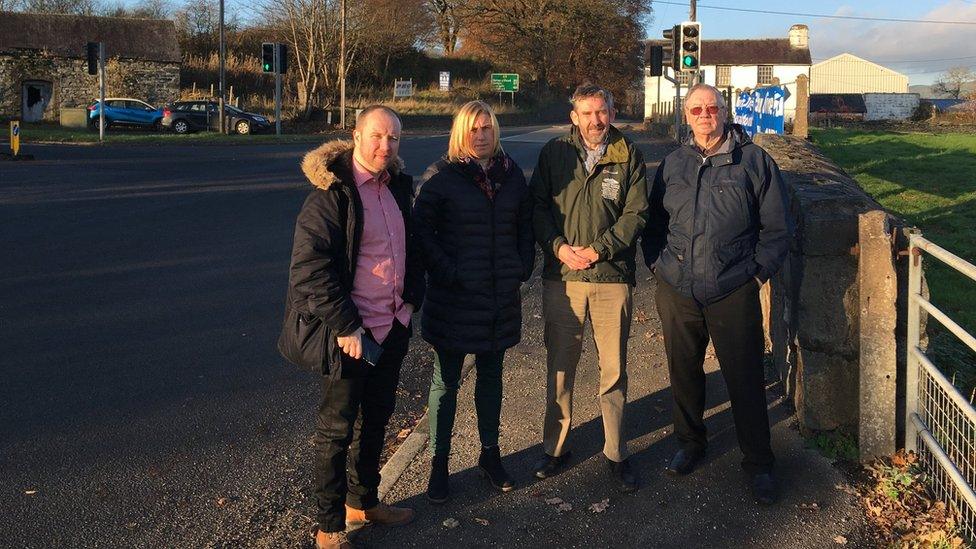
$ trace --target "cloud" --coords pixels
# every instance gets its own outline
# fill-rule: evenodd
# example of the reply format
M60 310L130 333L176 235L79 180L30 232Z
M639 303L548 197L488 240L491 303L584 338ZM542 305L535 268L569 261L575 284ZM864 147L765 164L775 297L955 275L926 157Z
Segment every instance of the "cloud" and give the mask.
M810 23L810 47L815 62L846 52L888 67L908 75L912 81L930 80L940 72L952 66L976 66L976 50L972 46L976 41L976 25L927 24L919 23L879 22L833 19L819 19ZM916 18L927 20L960 21L976 21L976 3L952 0ZM875 12L867 12L848 6L842 6L834 14L879 17L886 16ZM919 62L919 60L947 59L939 62ZM967 59L949 60L947 58L970 57Z

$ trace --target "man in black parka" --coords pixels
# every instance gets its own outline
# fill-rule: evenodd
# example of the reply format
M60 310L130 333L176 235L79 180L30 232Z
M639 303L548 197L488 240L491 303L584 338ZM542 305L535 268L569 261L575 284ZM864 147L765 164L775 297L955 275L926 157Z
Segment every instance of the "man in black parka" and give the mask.
M760 287L779 270L788 252L791 233L784 183L774 159L751 141L739 125L726 125L727 108L720 92L715 88L701 83L688 90L683 110L694 135L661 162L650 190L650 217L643 236L643 254L657 281L656 302L662 323L672 388L675 431L680 447L666 469L675 476L689 474L704 454L707 443L703 417L705 397L704 353L711 338L727 386L739 445L744 455L743 467L750 476L753 494L758 503L771 504L777 498L765 395L763 357L765 344L759 295Z
M315 541L317 549L353 547L345 532L347 523L406 524L415 515L410 509L387 506L378 500L379 464L387 423L393 412L400 370L411 334L411 315L421 304L424 292L423 265L411 245L410 206L413 179L403 172L397 153L401 126L397 114L385 106L367 107L358 118L353 142L332 141L305 155L301 168L313 187L297 219L292 255L286 313L279 349L290 361L321 371L322 390L314 439L315 453L315 492L318 528ZM383 348L379 358L370 364L363 352L370 349L370 340Z

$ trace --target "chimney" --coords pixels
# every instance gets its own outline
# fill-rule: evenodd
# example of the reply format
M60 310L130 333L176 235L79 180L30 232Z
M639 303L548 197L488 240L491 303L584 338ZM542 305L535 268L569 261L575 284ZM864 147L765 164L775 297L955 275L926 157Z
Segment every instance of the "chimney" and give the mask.
M807 25L799 24L792 25L789 30L790 47L795 49L802 48L808 48L808 29Z

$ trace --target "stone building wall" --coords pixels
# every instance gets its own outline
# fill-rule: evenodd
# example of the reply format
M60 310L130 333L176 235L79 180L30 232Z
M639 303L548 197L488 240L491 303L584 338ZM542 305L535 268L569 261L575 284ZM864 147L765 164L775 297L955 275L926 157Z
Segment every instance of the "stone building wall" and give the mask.
M800 427L806 431L844 430L856 433L859 419L860 327L858 240L859 242L859 214L884 209L860 188L854 180L806 141L792 136L761 134L755 140L774 157L780 167L788 186L792 211L797 221L797 230L789 258L784 267L764 290L764 308L767 314L767 336L775 365L795 406Z
M19 53L0 55L0 118L16 118L21 116L22 84L28 80L52 82L52 98L44 114L44 120L58 120L61 106L70 107L83 106L99 96L98 77L87 73L87 60L52 56L42 52ZM140 99L156 106L178 99L180 80L178 63L167 63L130 59L113 58L106 61L106 97L130 97Z

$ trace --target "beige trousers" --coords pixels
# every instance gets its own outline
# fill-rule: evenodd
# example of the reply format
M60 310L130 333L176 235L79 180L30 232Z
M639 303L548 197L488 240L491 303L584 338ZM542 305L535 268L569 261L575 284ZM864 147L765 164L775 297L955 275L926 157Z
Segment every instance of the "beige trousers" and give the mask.
M626 283L565 282L544 280L543 297L543 313L545 321L545 343L547 350L547 399L543 431L544 451L551 456L560 456L565 452L572 421L572 399L575 376L582 348L582 339L585 320L589 317L598 354L600 374L598 398L601 410L605 437L604 454L611 460L619 462L627 458L629 454L622 428L627 388L626 359L632 312L632 288Z

